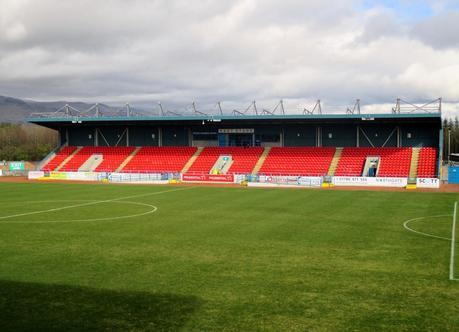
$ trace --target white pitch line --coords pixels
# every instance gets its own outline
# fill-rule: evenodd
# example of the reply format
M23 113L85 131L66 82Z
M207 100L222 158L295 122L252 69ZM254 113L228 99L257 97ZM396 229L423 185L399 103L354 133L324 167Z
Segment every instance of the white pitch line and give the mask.
M452 226L451 248L450 263L450 270L449 279L452 280L458 280L454 278L454 274L455 248L455 240L456 226L457 206L457 200L454 205L453 221Z
M425 236L438 239L444 240L451 241L451 253L450 257L449 276L449 280L454 281L459 281L459 278L454 278L455 256L455 244L456 240L455 240L457 212L457 206L458 202L455 201L453 214L421 217L411 219L404 222L403 225L406 230ZM452 237L450 238L443 237L415 230L407 226L409 223L415 221L430 218L451 217L449 216L453 216L452 231Z
M447 217L452 216L449 214L447 215L439 215L423 217L414 218L406 221L403 224L404 228L409 231L412 232L425 236L433 238L445 240L450 241L452 240L449 238L439 236L415 230L409 227L408 226L409 223L419 220L421 220L429 218L434 218Z
M159 209L155 206L150 204L137 202L125 201L116 201L124 204L131 204L135 205L144 206L151 208L149 211L144 212L135 214L120 216L101 218L83 219L61 220L56 220L34 221L10 221L8 220L0 221L1 224L9 223L20 224L31 224L58 223L81 222L105 221L113 221L123 219L128 219L136 217L143 216L156 212ZM60 202L58 201L44 201L50 203ZM33 201L33 204L39 201Z
M87 206L99 204L104 203L120 201L126 199L142 197L155 195L169 192L185 190L195 188L193 187L188 187L184 188L174 189L162 191L150 193L135 195L128 196L114 199L107 200L103 200L92 202L73 205L56 208L44 210L36 211L0 217L0 220L12 218L16 217L33 215L37 214L60 211L67 209Z
M30 212L12 215L0 217L0 220L5 219L23 216L27 216L37 214L52 212L59 211L67 209L80 207L93 205L101 203L108 202L109 201L94 201L96 202L85 203L67 206L56 208L45 210L34 211Z

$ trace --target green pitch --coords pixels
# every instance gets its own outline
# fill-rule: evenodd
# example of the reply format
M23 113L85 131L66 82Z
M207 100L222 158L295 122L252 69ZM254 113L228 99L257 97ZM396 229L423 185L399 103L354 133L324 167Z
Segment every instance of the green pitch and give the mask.
M1 183L0 188L0 330L68 331L108 330L135 331L152 330L235 331L373 330L459 330L459 281L449 280L452 208L459 195L431 193L260 189L163 186L84 185L47 183L39 184L19 184ZM428 235L418 234L403 227L404 221L425 216L408 223L406 227ZM458 256L455 277L459 276Z

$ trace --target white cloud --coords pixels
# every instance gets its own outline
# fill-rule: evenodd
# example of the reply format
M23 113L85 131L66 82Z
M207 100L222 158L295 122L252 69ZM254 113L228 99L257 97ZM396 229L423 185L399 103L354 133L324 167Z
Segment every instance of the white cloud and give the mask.
M415 22L400 22L391 11L380 6L362 11L359 0L285 0L281 2L274 0L201 1L169 0L97 1L21 0L0 0L0 94L39 99L75 99L91 101L154 101L160 99L172 105L184 104L194 99L205 107L211 107L216 100L230 101L236 105L244 105L255 99L268 106L283 97L291 110L301 109L300 101L311 102L319 97L331 105L347 105L359 97L368 104L382 105L400 96L409 100L422 101L442 96L452 105L452 115L459 100L459 45L456 32L447 28L457 13L444 11L439 4L434 17ZM434 39L437 32L447 36Z

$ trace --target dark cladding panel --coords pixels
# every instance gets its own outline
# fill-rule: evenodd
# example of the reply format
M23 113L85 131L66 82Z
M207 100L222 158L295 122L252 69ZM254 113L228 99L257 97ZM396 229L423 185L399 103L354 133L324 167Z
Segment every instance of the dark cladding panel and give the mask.
M162 145L165 146L189 146L189 132L188 128L184 127L166 127L162 128Z
M127 146L126 132L125 134L126 127L107 127L98 127L99 131L98 144L100 146Z
M79 127L68 128L69 145L72 146L94 146L94 128L90 127L86 127L78 126ZM65 133L65 128L64 131Z
M322 126L322 146L327 147L327 146L334 147L334 146L339 147L356 147L356 142L357 134L355 125L336 125L332 126Z
M158 128L152 127L134 126L129 128L129 146L159 146L159 139Z
M66 133L66 128L60 127L62 128L58 128L59 136L59 145L63 145L65 144L67 140Z
M360 126L361 130L359 134L359 147L371 147L370 141L374 147L382 147L383 145L386 147L397 147L397 131L395 126L383 126L374 125L370 126Z
M426 146L427 147L438 147L439 143L439 130L433 128L429 126L407 126L402 128L402 146L422 147Z
M315 126L305 125L307 126L284 126L284 146L316 146L316 133L317 127Z

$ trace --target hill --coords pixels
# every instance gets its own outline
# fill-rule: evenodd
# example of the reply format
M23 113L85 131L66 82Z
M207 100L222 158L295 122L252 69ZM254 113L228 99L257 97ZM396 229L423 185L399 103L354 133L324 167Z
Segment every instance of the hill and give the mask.
M15 123L24 122L27 117L34 113L41 113L54 112L67 104L79 110L85 110L90 108L93 104L81 102L54 101L48 102L42 102L30 100L26 100L5 96L0 96L0 123ZM102 104L101 107L112 112L117 112L119 108Z

